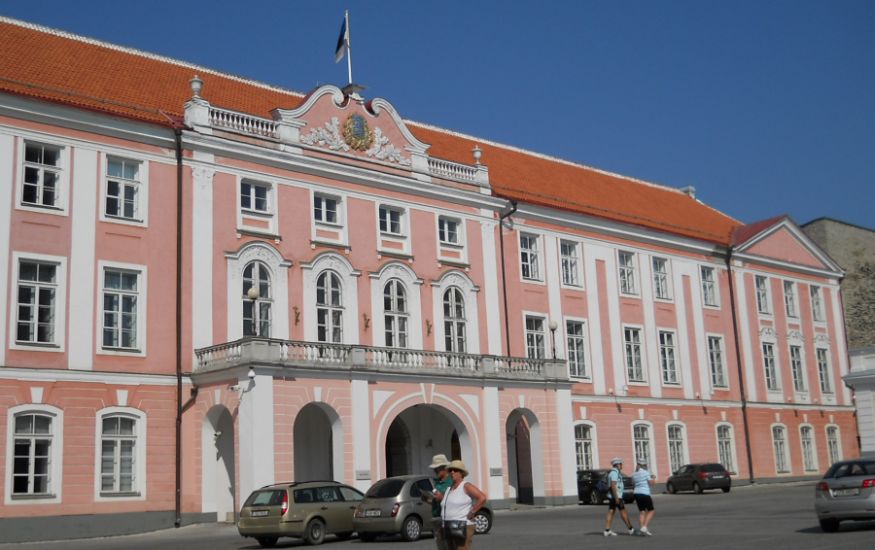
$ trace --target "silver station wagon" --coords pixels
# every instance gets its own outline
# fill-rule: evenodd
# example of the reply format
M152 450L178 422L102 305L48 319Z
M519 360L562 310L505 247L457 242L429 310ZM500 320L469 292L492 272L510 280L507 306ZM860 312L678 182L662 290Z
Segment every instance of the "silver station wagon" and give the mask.
M826 532L837 532L841 521L852 520L875 520L875 459L861 458L837 462L831 466L816 487L815 496L815 508L821 528Z

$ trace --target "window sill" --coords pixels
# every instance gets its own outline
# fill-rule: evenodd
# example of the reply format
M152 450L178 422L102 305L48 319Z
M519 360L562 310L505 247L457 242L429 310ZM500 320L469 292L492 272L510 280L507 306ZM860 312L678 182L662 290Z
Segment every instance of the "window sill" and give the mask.
M102 346L100 349L101 352L117 354L143 355L143 351L138 348L107 347Z
M438 260L439 264L452 266L466 269L470 267L470 264L466 262L447 259L443 259L439 258Z
M380 236L384 238L396 239L403 240L408 238L407 234L380 231Z
M240 209L241 214L251 216L268 219L274 216L272 212L253 209L241 208Z
M16 501L35 500L48 500L55 499L58 497L54 494L14 494L10 495L11 499Z
M105 214L101 217L101 221L108 223L121 224L136 227L145 227L146 225L145 220L133 218L128 218L120 216L116 216Z
M99 495L102 498L113 498L140 497L141 493L137 491L131 492L100 492Z
M15 341L14 346L18 349L29 349L49 351L58 351L61 349L60 345L52 343L29 342L25 341Z
M348 253L351 252L351 247L346 243L339 241L335 241L319 239L311 239L310 241L311 249L313 249L317 246L324 246L343 250Z
M389 257L411 261L414 261L414 256L403 252L382 249L378 249L377 252L380 257L386 256Z
M237 235L239 239L242 235L248 236L272 239L277 243L282 240L281 236L278 234L266 231L259 231L254 229L248 228L241 228L237 227Z
M344 229L343 223L337 222L331 222L319 220L314 220L314 224L318 227L325 227L334 230L340 230Z

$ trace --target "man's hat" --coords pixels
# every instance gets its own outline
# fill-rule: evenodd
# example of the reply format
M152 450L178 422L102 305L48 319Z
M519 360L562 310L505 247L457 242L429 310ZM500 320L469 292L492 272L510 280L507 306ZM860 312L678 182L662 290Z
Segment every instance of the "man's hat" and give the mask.
M611 460L611 464L612 466L616 466L618 464L622 464L624 463L622 458L616 457Z
M434 469L448 466L450 461L448 459L444 454L438 454L433 456L432 462L428 468Z

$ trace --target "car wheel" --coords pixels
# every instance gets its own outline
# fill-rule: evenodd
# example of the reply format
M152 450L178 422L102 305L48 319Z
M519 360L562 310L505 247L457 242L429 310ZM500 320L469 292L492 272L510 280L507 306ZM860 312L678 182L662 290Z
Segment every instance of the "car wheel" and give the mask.
M821 529L825 532L831 533L839 531L840 522L836 519L820 519L819 522Z
M256 537L256 540L261 547L266 548L271 548L275 546L278 540L278 537Z
M732 487L723 487L722 490L725 493L729 493L731 488Z
M673 483L669 482L668 482L666 486L666 489L669 494L674 494L676 493L676 489Z
M703 490L701 486L698 482L694 482L692 486L693 491L698 494L702 494Z
M490 514L482 510L477 512L474 517L473 520L475 524L475 533L479 535L483 534L487 534L491 529L492 525L492 518Z
M592 489L589 494L589 503L592 504L598 505L602 504L603 500L603 496L597 489Z
M404 521L401 531L401 535L404 540L409 542L418 540L421 534L422 528L422 523L416 516L408 516Z
M373 533L359 533L359 539L363 542L372 542L376 540L377 536L377 534Z
M305 532L305 539L308 544L315 545L319 545L324 541L325 535L325 525L321 519L312 519L307 525Z

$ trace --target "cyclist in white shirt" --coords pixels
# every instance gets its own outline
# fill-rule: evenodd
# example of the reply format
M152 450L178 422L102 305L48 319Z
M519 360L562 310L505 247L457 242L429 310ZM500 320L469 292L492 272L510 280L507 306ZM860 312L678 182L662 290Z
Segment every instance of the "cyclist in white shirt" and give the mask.
M609 489L608 487L609 510L606 518L604 534L605 537L614 536L618 534L611 530L615 510L619 510L621 517L628 529L630 535L635 535L635 530L629 518L625 507L623 495L624 487L623 477L621 473L623 462L621 458L617 457L612 459L611 464L613 467L608 476Z

